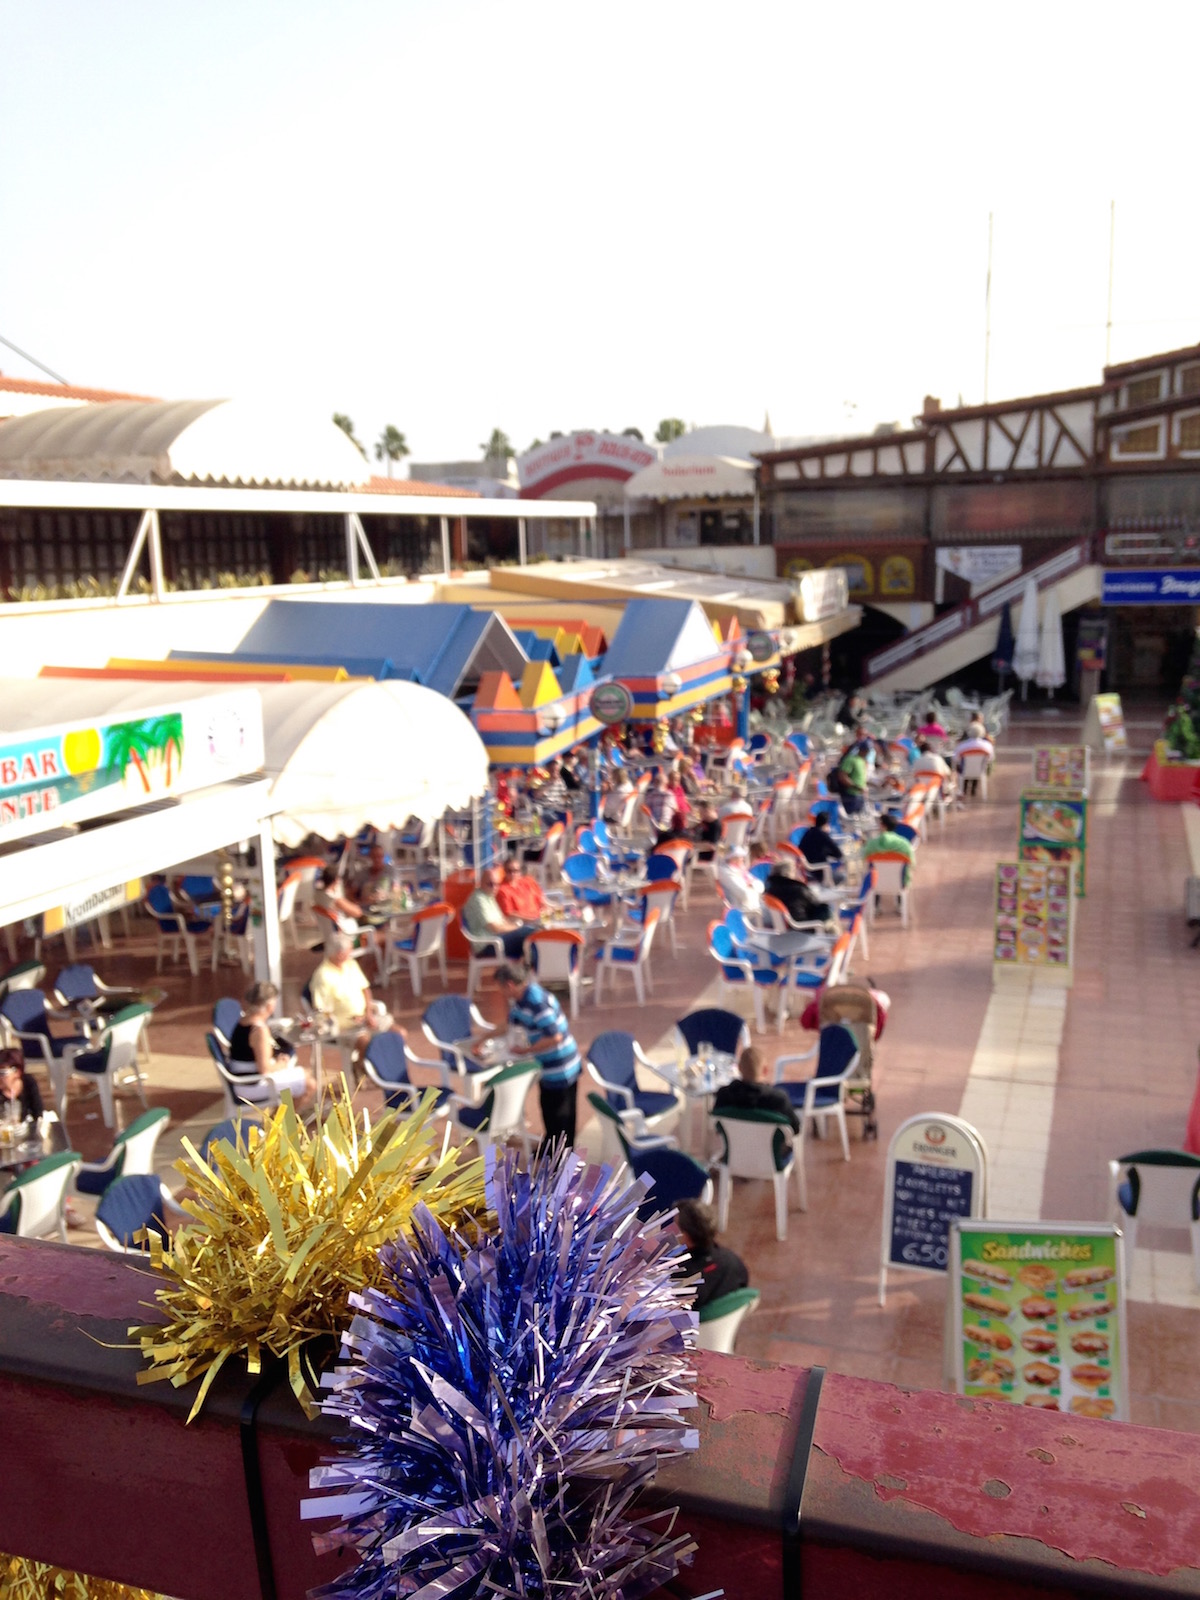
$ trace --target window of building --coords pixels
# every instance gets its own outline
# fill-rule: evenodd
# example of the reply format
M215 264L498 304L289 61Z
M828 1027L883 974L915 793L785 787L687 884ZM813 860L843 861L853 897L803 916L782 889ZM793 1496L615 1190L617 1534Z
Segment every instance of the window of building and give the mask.
M1147 455L1157 455L1160 450L1160 426L1157 422L1125 430L1117 434L1115 440L1115 453L1122 456Z
M1200 411L1180 418L1179 422L1178 445L1181 451L1200 452Z
M1162 374L1156 374L1130 382L1127 387L1127 406L1135 406L1152 403L1161 397Z
M1200 363L1180 368L1179 379L1179 394L1188 395L1200 393Z

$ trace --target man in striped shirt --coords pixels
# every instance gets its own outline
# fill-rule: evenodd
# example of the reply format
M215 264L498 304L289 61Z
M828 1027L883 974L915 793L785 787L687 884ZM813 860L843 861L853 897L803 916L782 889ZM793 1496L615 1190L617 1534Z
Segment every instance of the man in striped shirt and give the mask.
M530 1041L530 1054L538 1061L540 1068L539 1094L545 1133L543 1145L562 1137L570 1148L575 1142L577 1083L581 1070L580 1053L558 1000L530 978L524 966L510 963L496 969L495 982L508 1004L508 1025L524 1029Z

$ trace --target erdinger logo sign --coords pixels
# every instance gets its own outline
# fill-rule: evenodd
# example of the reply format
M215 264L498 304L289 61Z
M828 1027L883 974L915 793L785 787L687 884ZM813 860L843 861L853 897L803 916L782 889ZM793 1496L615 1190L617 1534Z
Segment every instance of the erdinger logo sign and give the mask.
M936 1147L942 1145L947 1137L945 1129L937 1125L929 1125L924 1131L926 1143Z
M609 478L625 481L657 459L656 449L631 436L589 432L579 432L550 442L518 458L517 467L522 493L535 498L562 484L592 478Z

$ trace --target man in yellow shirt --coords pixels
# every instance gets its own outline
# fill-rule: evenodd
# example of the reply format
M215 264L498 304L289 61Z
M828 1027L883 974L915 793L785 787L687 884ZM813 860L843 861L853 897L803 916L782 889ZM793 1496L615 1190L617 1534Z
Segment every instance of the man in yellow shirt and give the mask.
M310 991L313 1008L319 1013L332 1017L337 1027L339 1044L351 1051L351 1064L369 1042L372 1033L381 1031L393 1025L385 1006L372 1001L369 983L354 957L354 941L347 935L335 934L330 947L310 980Z

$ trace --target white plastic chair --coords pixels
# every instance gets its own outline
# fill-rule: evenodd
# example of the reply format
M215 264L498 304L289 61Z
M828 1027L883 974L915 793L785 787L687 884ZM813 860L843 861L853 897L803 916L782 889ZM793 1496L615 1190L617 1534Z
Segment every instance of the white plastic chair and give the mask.
M639 934L614 937L599 947L595 960L595 1002L599 1006L602 996L604 973L623 971L631 975L639 1004L644 1004L647 990L654 992L649 967L649 959L659 915L657 908L651 908L647 912Z
M640 893L641 906L634 915L626 912L614 931L618 937L637 930L650 912L657 911L659 927L665 929L670 939L672 954L678 955L675 913L681 890L681 884L678 878L650 882Z
M158 1140L171 1118L166 1107L156 1107L142 1114L126 1129L118 1134L108 1155L101 1162L83 1162L75 1180L76 1189L81 1193L100 1194L118 1177L149 1174L154 1170L154 1155Z
M278 916L280 931L281 947L286 948L289 938L292 946L298 948L300 941L295 921L299 891L304 880L302 872L291 872L284 880L278 892Z
M805 1211L807 1202L803 1143L797 1140L786 1117L763 1111L722 1109L712 1112L712 1122L725 1147L715 1162L718 1178L718 1230L723 1232L727 1225L733 1177L771 1180L774 1188L777 1238L782 1242L787 1238L788 1181L795 1173L800 1209Z
M800 1054L778 1057L774 1065L774 1083L786 1090L803 1125L807 1122L817 1123L823 1136L829 1118L833 1118L838 1126L844 1161L850 1161L850 1154L845 1106L847 1089L859 1068L861 1052L852 1030L844 1024L834 1023L822 1028L817 1045ZM802 1083L785 1079L783 1069L809 1060L818 1055L817 1072Z
M57 1231L62 1243L67 1243L65 1205L67 1193L82 1163L82 1158L77 1152L70 1150L46 1158L19 1175L0 1198L0 1226L16 1210L15 1227L3 1226L3 1231L11 1231L19 1237L44 1238Z
M475 936L468 932L460 917L460 928L468 944L469 950L466 994L469 998L474 996L478 979L485 972L494 971L506 962L503 941L500 935Z
M757 1306L760 1298L759 1291L747 1287L716 1298L700 1308L698 1315L697 1349L722 1353L733 1353L738 1330L744 1317Z
M280 1102L278 1089L273 1079L268 1076L255 1074L235 1074L230 1069L228 1057L215 1033L209 1031L206 1035L206 1043L222 1084L227 1112L230 1117L236 1117L245 1106L277 1108Z
M1109 1162L1113 1218L1123 1229L1126 1246L1125 1264L1127 1282L1131 1279L1139 1226L1144 1221L1152 1225L1190 1230L1195 1281L1200 1290L1200 1157L1181 1150L1150 1149L1123 1156Z
M111 1129L115 1125L114 1098L118 1074L130 1072L143 1107L147 1106L144 1083L139 1063L139 1040L151 1008L140 1003L123 1008L111 1018L94 1046L49 1059L47 1068L59 1118L65 1120L70 1078L74 1073L95 1082L99 1093L104 1124Z
M527 1160L530 1153L530 1138L525 1122L525 1108L528 1095L539 1074L538 1062L521 1059L493 1073L474 1074L470 1082L482 1092L482 1103L476 1104L459 1095L450 1095L448 1102L452 1122L457 1129L475 1139L481 1154L485 1154L489 1146L515 1138L520 1141Z
M902 927L908 928L911 919L915 924L915 912L911 905L911 865L904 856L897 855L876 855L869 858L875 875L871 900L871 920L874 920L879 900L883 896L893 896L897 901ZM907 871L909 882L905 881Z
M738 849L744 848L753 817L738 814L727 816L721 819L721 835L720 848L725 853Z
M448 984L445 947L445 934L448 921L453 914L451 906L444 902L439 902L416 913L412 919L413 931L406 939L392 941L385 965L385 976L398 968L401 960L407 963L411 985L416 998L422 995L422 965L437 956L444 989Z
M969 752L962 755L961 779L963 784L971 780L978 780L978 791L980 798L986 801L988 797L988 776L989 758L982 752Z
M583 952L585 942L582 933L568 929L544 929L530 935L526 942L527 957L540 984L565 984L568 990L571 1019L578 1017Z

